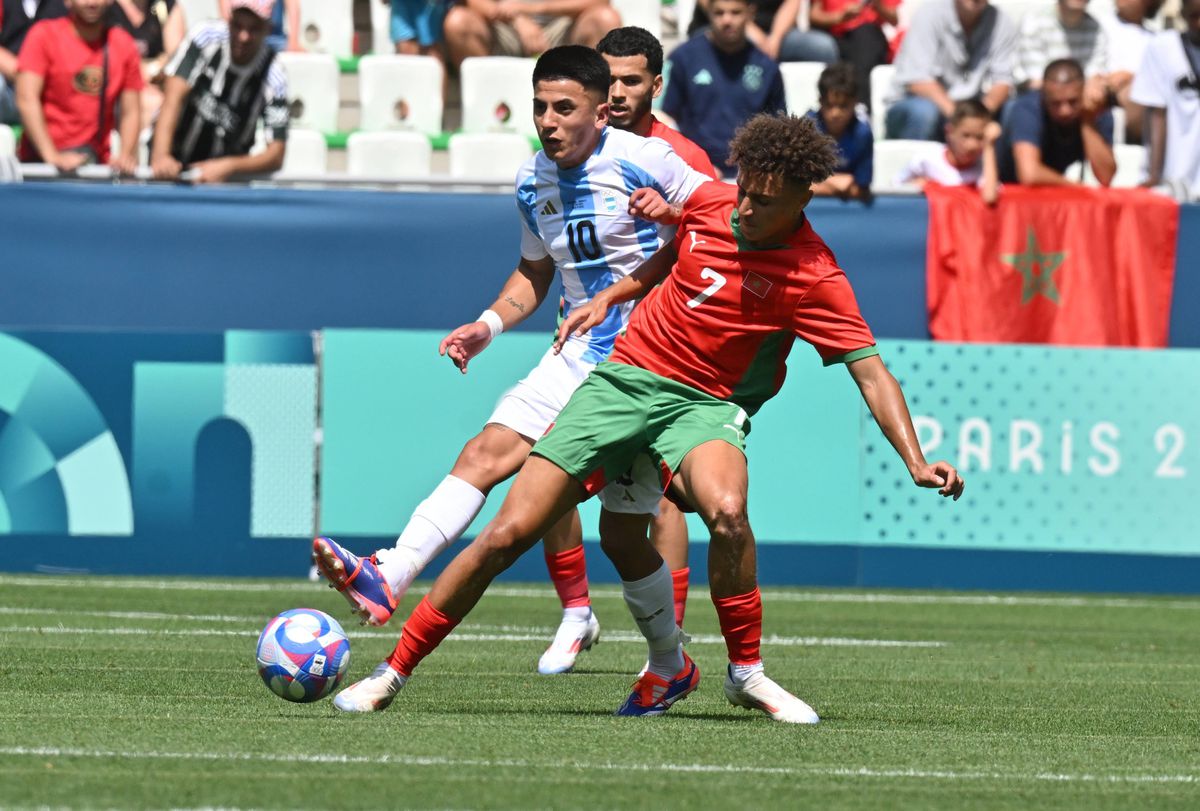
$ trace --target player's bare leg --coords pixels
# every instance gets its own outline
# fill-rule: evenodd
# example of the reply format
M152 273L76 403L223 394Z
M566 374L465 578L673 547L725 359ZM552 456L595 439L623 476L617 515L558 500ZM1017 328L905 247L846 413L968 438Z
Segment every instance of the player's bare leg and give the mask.
M660 502L658 515L652 519L650 527L650 540L653 545L670 569L673 583L675 619L677 624L682 628L684 621L690 572L688 561L688 532L685 516L676 504L665 496Z
M755 541L747 513L748 474L744 455L739 448L719 439L700 444L684 458L673 484L687 501L695 507L710 531L709 574L711 592L730 659L725 686L726 696L734 705L762 710L776 720L794 723L815 723L820 719L810 707L765 676L760 652L762 617L761 597L757 586Z
M366 712L385 709L423 658L433 651L477 603L492 580L539 540L559 519L586 496L582 485L555 465L539 457L531 457L521 470L497 515L474 541L456 557L437 579L429 594L419 602L403 627L401 637L391 656L368 677L348 687L335 697L335 706L343 711Z
M591 648L599 639L600 627L591 606L580 520L578 510L571 510L550 529L543 539L546 565L562 606L562 614L559 626L551 643L539 659L537 670L544 675L568 673L573 669L578 654Z

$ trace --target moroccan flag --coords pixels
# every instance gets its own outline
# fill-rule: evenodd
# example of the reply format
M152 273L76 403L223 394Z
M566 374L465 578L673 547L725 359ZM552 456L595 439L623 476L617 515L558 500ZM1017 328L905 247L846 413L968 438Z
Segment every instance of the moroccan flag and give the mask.
M931 334L938 340L1156 347L1166 346L1179 218L1176 202L1141 189L1063 188L1005 186L996 207L986 206L975 189L930 186L926 187L929 209L927 260L927 298Z

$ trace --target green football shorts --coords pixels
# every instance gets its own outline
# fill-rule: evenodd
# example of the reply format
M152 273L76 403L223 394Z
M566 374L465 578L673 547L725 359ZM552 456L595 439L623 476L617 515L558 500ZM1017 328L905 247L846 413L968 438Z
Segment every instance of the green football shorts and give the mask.
M638 454L647 452L658 469L664 491L687 454L699 445L714 440L724 441L744 452L750 422L744 410L732 402L721 400L694 388L627 364L606 361L597 366L571 397L548 433L534 445L532 452L554 463L582 483L590 496L600 491L604 485L628 472Z

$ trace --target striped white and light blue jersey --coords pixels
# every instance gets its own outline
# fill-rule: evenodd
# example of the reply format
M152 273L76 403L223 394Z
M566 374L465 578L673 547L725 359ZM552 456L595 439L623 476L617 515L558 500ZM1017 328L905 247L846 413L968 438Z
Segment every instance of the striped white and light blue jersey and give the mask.
M629 214L629 196L638 188L651 187L671 204L682 205L697 187L712 179L692 169L660 138L645 138L610 127L604 130L596 150L580 167L561 169L540 151L517 172L516 199L522 222L521 254L525 259L536 260L551 256L562 277L566 313L590 300L595 294L633 272L673 236L673 230ZM570 339L583 360L596 364L609 356L616 338L625 329L634 301L613 308L604 322L582 337Z

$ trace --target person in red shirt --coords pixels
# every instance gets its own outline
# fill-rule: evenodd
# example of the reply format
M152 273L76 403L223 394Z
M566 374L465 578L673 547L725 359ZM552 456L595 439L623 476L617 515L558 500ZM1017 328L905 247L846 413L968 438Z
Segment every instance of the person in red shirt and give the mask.
M870 72L875 66L889 62L889 43L882 28L884 24L897 25L900 0L812 0L809 11L810 29L802 34L798 45L805 60L831 63L841 60L853 64L859 91L859 101L870 107Z
M658 463L667 492L696 510L710 530L709 563L710 587L730 659L723 690L731 704L761 710L783 723L817 723L814 710L764 675L760 651L762 612L757 584L754 536L747 517L747 470L744 447L750 417L784 383L786 357L797 336L814 346L826 365L845 364L876 421L905 464L915 485L958 499L965 484L948 461L926 462L899 385L883 364L845 274L803 214L815 184L829 176L837 162L834 144L809 119L759 114L738 131L730 147L738 173L737 187L706 183L684 203L676 238L633 274L594 296L590 304L573 310L560 328L559 341L601 323L608 307L649 293L633 314L609 361L599 364L571 398L552 428L534 447L494 520L447 568L409 618L393 654L370 677L352 685L362 711L385 709L424 657L433 651L480 599L490 581L536 543L548 526L611 478L624 472L637 454L649 452ZM626 594L633 615L650 644L651 662L617 715L659 715L698 686L699 670L682 649L682 633L661 611L648 615ZM655 572L663 560L642 538L604 547L622 571Z
M17 105L25 128L19 150L21 161L50 163L66 173L88 162L107 163L122 173L132 173L136 169L140 118L140 93L143 83L137 46L126 31L108 26L106 20L112 0L67 0L69 17L40 21L30 30L20 51L17 84ZM110 157L109 134L115 125L121 139L121 153Z

